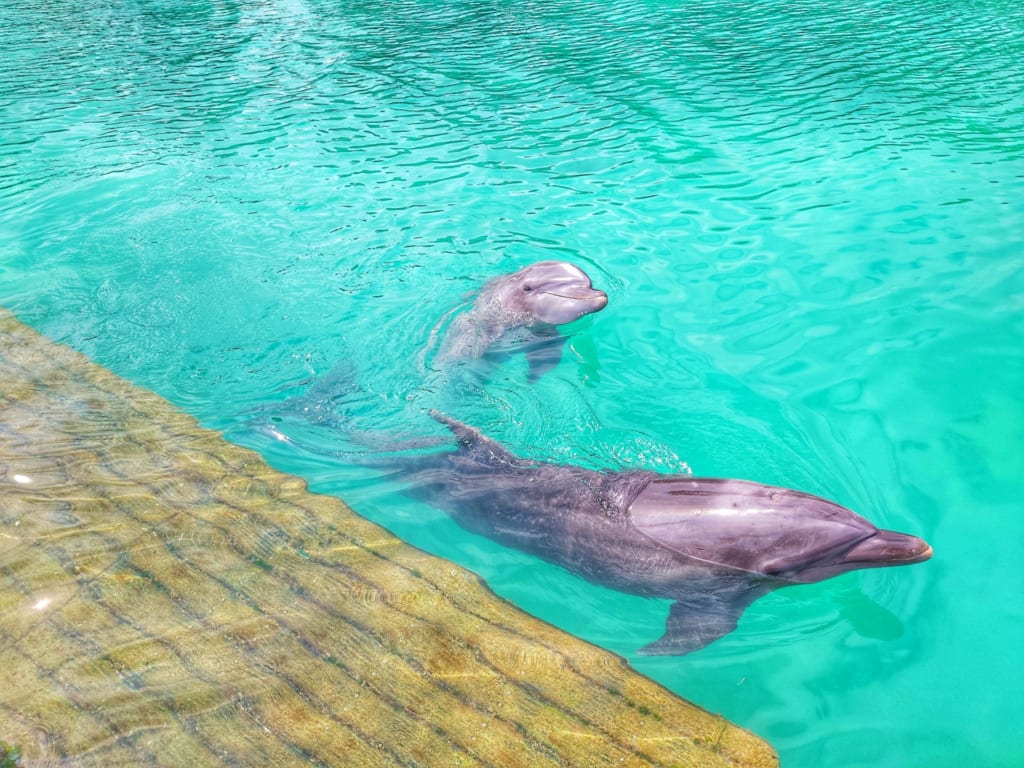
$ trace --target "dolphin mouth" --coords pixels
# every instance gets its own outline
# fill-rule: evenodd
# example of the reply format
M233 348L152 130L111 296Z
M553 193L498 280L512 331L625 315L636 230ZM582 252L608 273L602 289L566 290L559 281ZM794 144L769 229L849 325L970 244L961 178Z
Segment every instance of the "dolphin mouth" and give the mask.
M608 300L607 296L604 292L596 290L587 290L576 292L562 292L551 290L543 291L545 294L559 298L570 300L600 303L602 308L607 305Z
M928 543L918 537L887 530L878 530L876 533L861 540L840 555L822 560L817 565L812 565L786 577L796 583L812 583L850 571L870 568L909 565L925 561L933 557L933 549Z
M876 534L861 541L845 553L842 559L843 563L855 563L859 566L912 564L925 561L931 558L933 554L932 547L922 539L906 534L880 529Z

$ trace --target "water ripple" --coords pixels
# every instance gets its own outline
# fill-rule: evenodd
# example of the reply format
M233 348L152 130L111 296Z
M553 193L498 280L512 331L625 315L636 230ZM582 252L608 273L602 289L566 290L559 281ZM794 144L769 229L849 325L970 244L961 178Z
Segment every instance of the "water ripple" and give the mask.
M0 299L23 317L221 427L237 427L253 408L302 387L347 359L360 371L361 407L380 428L429 431L428 407L449 407L525 455L584 464L743 476L829 495L883 524L959 540L949 495L965 510L1012 483L1020 399L991 391L1019 392L1024 299L1019 253L1024 224L1024 6L1012 0L867 0L519 1L208 0L58 3L24 0L0 5ZM897 626L873 603L906 625L906 647L927 656L926 638L953 624L916 575L866 577L852 598L847 584L766 602L721 655L656 673L685 689L704 668L750 680L742 685L707 679L712 699L797 752L823 749L793 712L818 712L847 699L801 679L864 679L855 669L829 674L789 649L808 643L821 659ZM574 331L571 350L556 374L525 388L523 367L509 363L461 400L417 366L436 320L487 278L539 258L565 258L584 265L611 296L609 309ZM631 602L619 617L565 619L559 605L546 614L626 653L659 632L664 607ZM363 501L368 512L431 540L430 526L387 504L352 468L292 457L296 468ZM889 656L882 642L871 647L879 680L917 662ZM583 605L599 610L609 596L546 574ZM1006 437L986 447L978 427Z

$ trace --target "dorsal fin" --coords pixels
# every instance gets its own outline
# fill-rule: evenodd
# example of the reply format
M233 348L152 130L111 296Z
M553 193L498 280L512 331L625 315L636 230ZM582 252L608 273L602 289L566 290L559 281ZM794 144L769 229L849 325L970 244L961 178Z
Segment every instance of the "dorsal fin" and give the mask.
M505 463L515 463L519 461L516 457L496 442L482 434L479 430L444 414L436 410L430 410L430 417L449 428L456 438L461 454L472 456L478 460L489 462L499 461Z

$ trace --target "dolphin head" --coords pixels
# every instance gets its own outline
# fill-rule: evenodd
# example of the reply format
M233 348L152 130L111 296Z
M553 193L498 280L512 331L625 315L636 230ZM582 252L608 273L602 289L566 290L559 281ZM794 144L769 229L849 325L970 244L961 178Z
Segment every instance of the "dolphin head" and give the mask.
M502 299L506 306L524 311L540 322L557 325L571 322L583 316L603 309L607 304L608 298L605 292L593 288L590 278L584 271L572 264L561 261L539 261L501 279Z
M663 476L651 481L627 507L633 523L644 535L686 557L716 567L736 569L791 583L812 583L855 569L910 564L926 560L933 554L930 545L915 536L879 529L862 517L831 501L798 491L741 480Z

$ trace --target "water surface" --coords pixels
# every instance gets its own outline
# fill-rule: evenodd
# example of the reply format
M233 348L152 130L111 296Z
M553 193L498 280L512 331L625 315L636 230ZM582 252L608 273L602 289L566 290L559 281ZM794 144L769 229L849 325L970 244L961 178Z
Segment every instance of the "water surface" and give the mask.
M31 0L0 8L0 301L24 320L173 402L419 546L467 565L518 605L628 659L663 684L771 740L787 766L1015 765L1024 762L1022 638L1024 442L1024 12L1017 2L638 2L85 2L67 6ZM742 477L823 494L886 526L926 537L937 554L927 565L857 574L769 595L748 610L735 634L688 658L638 658L636 649L660 635L668 604L607 592L458 529L439 512L415 505L344 458L345 436L310 428L306 452L254 426L253 415L305 391L342 361L349 363L360 387L350 404L361 428L440 435L423 410L441 406L526 455L584 464ZM457 388L423 370L421 357L437 319L489 276L543 257L580 264L611 297L608 309L573 326L571 347L558 371L527 388L522 360Z

